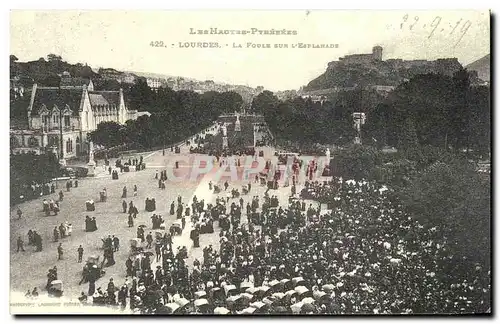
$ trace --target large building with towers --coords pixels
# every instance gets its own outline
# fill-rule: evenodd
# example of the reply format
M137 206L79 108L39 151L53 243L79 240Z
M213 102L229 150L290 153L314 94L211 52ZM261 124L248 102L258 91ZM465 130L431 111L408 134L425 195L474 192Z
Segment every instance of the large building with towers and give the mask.
M123 91L95 91L92 81L80 78L71 78L68 74L64 74L59 87L44 87L34 84L31 93L31 99L27 108L28 124L27 129L10 131L10 138L11 154L32 152L41 153L52 151L64 159L88 154L89 144L87 134L95 130L100 123L110 121L124 124L128 120L137 119L137 111L128 109L125 103ZM60 151L62 135L62 152Z

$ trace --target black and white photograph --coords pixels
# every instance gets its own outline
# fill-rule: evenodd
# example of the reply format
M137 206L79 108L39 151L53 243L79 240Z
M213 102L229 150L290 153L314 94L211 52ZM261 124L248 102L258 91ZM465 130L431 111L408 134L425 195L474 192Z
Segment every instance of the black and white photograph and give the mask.
M487 10L18 10L10 10L9 192L10 314L83 314L213 316L394 315L492 315L492 118L490 78L491 12Z

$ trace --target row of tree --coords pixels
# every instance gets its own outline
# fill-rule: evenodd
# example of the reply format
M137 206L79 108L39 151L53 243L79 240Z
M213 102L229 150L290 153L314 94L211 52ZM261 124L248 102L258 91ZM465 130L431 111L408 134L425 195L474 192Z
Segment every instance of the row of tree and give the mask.
M356 134L353 124L352 112L355 110L344 103L339 103L336 107L329 101L322 103L299 97L292 99L281 101L270 91L264 91L253 99L252 106L252 110L256 113L264 115L267 124L278 141L283 140L297 143L301 146L315 144L313 143L344 145L353 141Z
M33 184L41 185L47 183L52 179L58 177L60 174L60 167L58 159L55 155L50 153L38 155L34 153L29 153L25 154L10 155L10 190L11 204L20 201L20 196L24 196L24 199L31 199L28 196L30 192L29 187Z
M314 102L309 99L296 98L281 101L272 92L264 91L253 99L252 108L254 112L264 114L266 121L276 138L308 145L312 143L344 145L351 142L356 135L352 117L352 112L365 112L367 117L361 135L364 144L382 147L387 145L418 155L419 145L432 145L456 151L463 150L476 152L480 155L488 154L490 146L490 90L487 86L471 86L471 76L465 69L461 69L451 77L440 74L428 74L418 75L409 81L401 84L385 99L374 92L361 89L343 92L322 102Z
M140 81L130 88L129 105L133 108L149 111L152 116L142 116L135 120L127 121L125 125L109 122L99 124L96 130L90 134L90 138L96 143L109 148L125 143L134 143L139 147L149 148L176 143L195 134L211 125L221 114L238 110L241 106L243 101L240 95L234 92L208 92L201 94L190 91L174 91L168 88L152 91L144 81Z
M473 151L481 155L489 153L490 149L490 129L491 125L490 88L485 86L471 86L469 73L462 69L452 77L435 74L420 75L401 85L394 90L386 101L376 106L374 110L369 113L366 123L363 128L364 143L380 145L388 145L404 150L415 150L420 145L430 145L458 151L462 150Z

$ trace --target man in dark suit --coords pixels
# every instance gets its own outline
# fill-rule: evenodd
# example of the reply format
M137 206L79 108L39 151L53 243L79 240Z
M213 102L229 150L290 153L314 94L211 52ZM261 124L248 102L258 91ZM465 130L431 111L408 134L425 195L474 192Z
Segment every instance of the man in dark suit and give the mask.
M193 241L193 247L197 248L198 246L199 248L199 237L200 235L199 228L197 227L191 231L190 236L190 237Z

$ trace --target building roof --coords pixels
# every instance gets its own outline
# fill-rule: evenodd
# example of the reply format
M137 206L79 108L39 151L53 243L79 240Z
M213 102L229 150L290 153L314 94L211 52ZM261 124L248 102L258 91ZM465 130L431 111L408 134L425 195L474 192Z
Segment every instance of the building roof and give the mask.
M52 109L55 105L60 109L64 109L68 105L70 109L74 112L78 112L80 108L80 104L82 96L82 89L70 89L50 88L38 87L35 92L34 97L32 108L32 114L37 115L42 106L45 105L48 110Z
M73 77L62 77L61 79L60 86L63 87L79 87L88 86L90 82L90 80L85 78L77 77L71 78Z
M120 95L119 91L89 91L89 97L91 106L104 105L108 105L112 106L114 105L119 106L120 100Z

